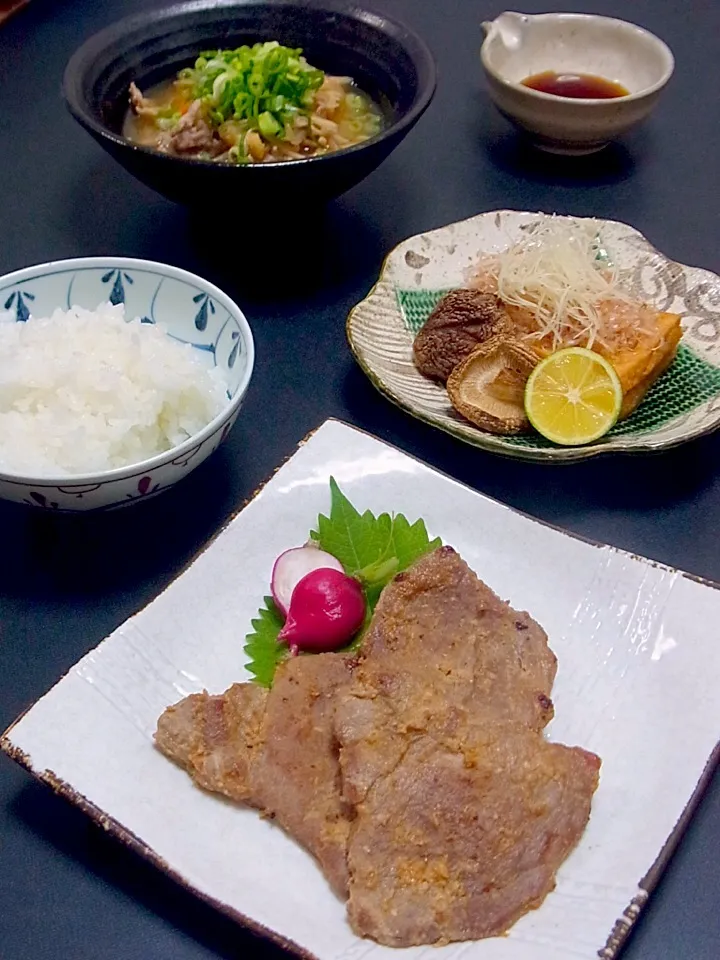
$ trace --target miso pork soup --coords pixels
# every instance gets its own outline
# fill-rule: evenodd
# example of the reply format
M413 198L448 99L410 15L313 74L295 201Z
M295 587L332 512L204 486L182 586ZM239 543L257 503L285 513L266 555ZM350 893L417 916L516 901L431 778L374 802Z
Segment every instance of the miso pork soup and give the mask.
M132 82L129 91L130 108L124 121L123 135L131 141L172 155L235 164L287 161L326 154L356 145L380 133L385 121L380 107L349 78L329 75L307 63L300 49L289 49L274 41L234 49L203 52L192 67L181 70L176 76L143 92Z

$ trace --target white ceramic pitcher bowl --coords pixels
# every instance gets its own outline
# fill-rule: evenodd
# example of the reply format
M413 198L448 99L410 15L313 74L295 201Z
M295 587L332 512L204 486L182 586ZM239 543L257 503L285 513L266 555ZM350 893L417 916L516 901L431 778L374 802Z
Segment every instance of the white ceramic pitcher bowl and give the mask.
M595 152L646 118L653 108L674 71L674 58L668 46L649 31L625 21L596 15L565 13L533 15L505 12L492 21L482 24L486 35L481 50L481 61L488 81L490 96L501 113L528 135L539 148L556 153L581 155ZM630 92L627 96L609 99L577 99L548 94L523 85L521 80L544 71L591 74L619 83Z

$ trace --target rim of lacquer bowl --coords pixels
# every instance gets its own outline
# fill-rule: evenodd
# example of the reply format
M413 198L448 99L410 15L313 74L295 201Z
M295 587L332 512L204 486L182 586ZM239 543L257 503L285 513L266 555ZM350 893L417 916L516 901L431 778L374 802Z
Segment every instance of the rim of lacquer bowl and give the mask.
M63 273L85 267L104 268L141 269L150 270L158 275L186 281L202 288L214 299L225 307L238 323L246 350L246 367L234 396L217 416L198 432L179 445L150 458L106 471L65 475L32 476L0 470L0 480L17 485L35 485L68 487L101 484L130 478L135 475L166 465L203 443L223 425L241 403L247 391L254 368L255 353L254 340L250 326L241 308L217 286L194 273L162 262L138 258L98 256L55 260L26 267L0 276L0 289L39 276Z

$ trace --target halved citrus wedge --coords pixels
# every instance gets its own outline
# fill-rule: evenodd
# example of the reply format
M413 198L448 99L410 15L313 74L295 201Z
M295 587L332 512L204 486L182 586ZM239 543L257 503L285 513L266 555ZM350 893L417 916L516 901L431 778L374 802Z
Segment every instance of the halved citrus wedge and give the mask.
M525 408L528 418L537 431L549 440L562 445L581 445L595 441L608 432L616 422L622 406L623 394L619 379L612 365L603 357L586 348L572 347L556 352L539 363L531 373L525 388Z

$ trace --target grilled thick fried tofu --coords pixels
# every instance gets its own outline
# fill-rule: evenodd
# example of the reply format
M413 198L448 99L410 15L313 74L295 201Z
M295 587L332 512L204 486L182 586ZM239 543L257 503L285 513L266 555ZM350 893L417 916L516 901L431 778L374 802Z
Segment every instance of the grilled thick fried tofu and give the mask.
M652 385L669 366L676 354L682 333L679 315L671 313L659 313L657 317L657 328L662 340L654 349L649 349L649 345L641 346L636 350L619 352L615 354L604 352L605 357L611 362L618 375L623 391L623 402L620 418L626 417L636 409Z

